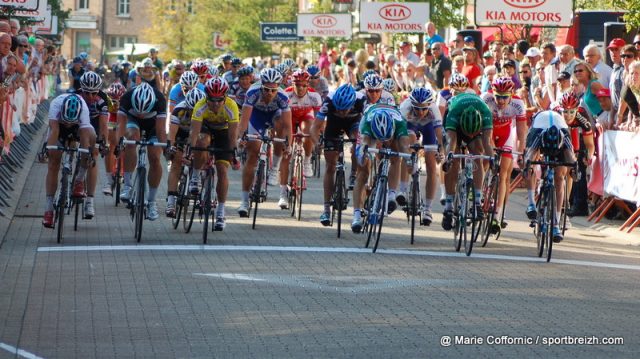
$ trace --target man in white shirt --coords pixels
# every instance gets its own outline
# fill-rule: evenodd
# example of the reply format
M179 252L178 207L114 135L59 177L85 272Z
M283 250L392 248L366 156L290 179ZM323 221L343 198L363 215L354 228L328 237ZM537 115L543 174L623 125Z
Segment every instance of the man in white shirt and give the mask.
M602 61L602 55L598 47L594 44L590 44L585 46L583 50L583 55L586 62L590 64L593 69L598 75L598 80L605 88L609 88L610 80L612 72L612 68L608 65Z

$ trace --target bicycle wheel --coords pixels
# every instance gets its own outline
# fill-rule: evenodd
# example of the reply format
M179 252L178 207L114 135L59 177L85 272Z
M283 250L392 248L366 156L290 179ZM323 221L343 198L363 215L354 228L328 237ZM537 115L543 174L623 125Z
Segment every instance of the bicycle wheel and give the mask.
M253 207L253 212L252 229L255 229L256 219L257 218L258 206L261 198L262 184L265 174L265 168L266 162L261 160L258 165L258 169L255 177L255 181L252 192L251 196L251 200L253 203L254 209Z
M84 207L83 204L83 199L81 198L75 198L73 199L74 213L74 231L77 231L79 215L83 208L82 209L79 207Z
M378 212L376 207L378 191L377 190L377 183L372 189L365 201L365 207L366 215L367 216L363 215L363 228L362 232L367 234L367 239L365 244L365 248L369 248L370 243L374 225L371 225L371 222L376 215L374 214Z
M564 185L564 193L563 204L561 214L561 225L562 235L564 236L566 229L567 220L567 216L566 212L569 207L569 203L568 198L569 200L568 187L568 182L565 178Z
M137 182L135 208L135 232L134 236L137 240L137 242L141 242L141 237L143 222L145 215L145 205L144 200L145 196L146 174L146 169L145 167L137 169Z
M301 157L297 167L296 179L297 183L296 185L297 189L296 194L297 218L299 222L301 219L301 213L302 205L303 193L305 189L306 182L303 171L303 165ZM296 210L294 207L294 211Z
M545 221L545 210L547 199L547 195L545 187L543 187L543 190L538 197L536 202L537 214L536 222L534 228L534 234L536 238L537 246L537 253L538 257L543 257L546 240L547 233Z
M203 244L207 244L207 240L209 220L211 213L212 208L211 201L212 181L212 177L210 173L207 173L207 176L204 182L204 192L203 201L201 201L204 217L203 230L203 234L202 238L203 240Z
M375 217L376 221L372 224L372 228L376 233L376 238L372 252L375 253L377 250L380 238L383 221L386 210L387 194L387 177L382 177L379 182L378 191L376 198L378 202L376 206L377 211Z
M463 239L466 256L470 256L473 247L473 243L475 238L476 232L477 217L476 213L475 198L476 198L472 180L468 180L466 185L467 193L465 197L466 205L465 204L466 209L464 212L464 219L465 225L463 233ZM471 224L471 230L468 234L468 225Z
M459 180L457 186L453 204L453 208L454 212L453 217L454 246L456 252L459 252L462 244L463 233L466 229L466 224L464 220L460 220L466 217L461 212L467 209L462 207L466 205L466 201L460 197L466 195L466 181L462 180Z
M187 182L187 176L183 173L179 177L178 189L176 198L175 203L175 215L172 219L172 224L174 229L177 229L179 225L180 219L181 218L184 206L184 200L186 197L188 202L188 197L186 196Z
M57 243L61 243L63 236L63 230L64 218L67 205L68 198L69 182L68 174L63 172L61 182L61 186L57 203L55 210L56 210L55 214L57 222Z
M337 216L337 237L340 238L341 234L342 213L343 211L345 199L344 196L345 192L345 177L344 170L337 170L334 191L333 210Z
M116 161L117 165L116 166L116 174L114 178L114 185L115 195L114 193L115 200L115 204L116 208L119 205L120 201L121 181L122 181L121 170L121 159L117 157Z
M291 218L295 216L296 205L297 197L297 192L300 190L297 186L297 168L299 164L298 161L298 156L293 160L295 161L290 161L289 173L290 173L289 185L288 198L288 204Z
M545 206L547 227L546 246L546 254L547 262L549 262L551 258L552 253L553 239L553 227L556 221L555 192L555 187L552 185L550 185L548 191L548 196L547 205Z
M485 197L485 204L483 208L488 217L486 219L483 223L481 232L483 236L481 247L485 247L487 245L489 237L491 236L491 227L494 220L496 220L496 215L495 211L497 202L498 188L498 182L496 177L493 175ZM500 229L496 235L497 238L500 233ZM504 213L504 206L503 211Z
M415 232L416 218L419 214L419 200L420 196L419 187L419 178L417 174L412 175L408 214L411 218L410 222L411 226L410 242L412 246L414 243Z
M316 178L320 178L321 157L321 153L320 146L316 145L313 150L312 159L313 165L314 175Z

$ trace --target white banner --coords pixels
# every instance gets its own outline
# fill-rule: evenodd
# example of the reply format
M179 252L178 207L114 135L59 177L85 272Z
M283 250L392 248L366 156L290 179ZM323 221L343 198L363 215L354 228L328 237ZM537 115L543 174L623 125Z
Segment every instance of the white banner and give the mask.
M0 6L5 6L25 9L26 10L34 10L38 9L39 5L39 0L0 0ZM47 4L47 0L40 0L41 3Z
M298 36L309 37L330 37L351 38L352 34L352 19L350 13L345 14L332 13L328 14L298 14L297 19L297 32Z
M27 17L42 18L45 16L48 9L48 5L47 0L39 0L37 9L29 11L27 10L20 10L16 11L13 15L15 17Z
M507 24L516 24L540 26L555 26L568 27L572 25L573 11L573 0L475 0L475 22L477 26L491 26Z
M604 142L605 154L603 163L604 193L629 201L636 203L640 203L640 134L631 132L621 131L606 131L604 134Z
M420 33L424 31L424 25L429 19L429 3L408 2L400 3L374 2L366 2L362 1L360 4L360 32L375 33Z

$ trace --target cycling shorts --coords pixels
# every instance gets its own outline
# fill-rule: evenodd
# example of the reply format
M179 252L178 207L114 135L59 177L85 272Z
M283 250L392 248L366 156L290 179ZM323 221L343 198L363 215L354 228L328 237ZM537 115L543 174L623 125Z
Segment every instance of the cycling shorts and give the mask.
M251 115L250 122L248 128L248 134L255 135L259 135L265 133L267 129L272 128L275 122L280 118L281 114L281 110L277 110L273 112L265 112L257 110L254 108Z
M211 140L210 142L210 146L219 149L228 150L232 150L232 148L229 139L229 129L212 129L203 124L201 134L210 136ZM228 166L231 162L232 158L232 155L229 151L228 153L220 154L216 155L215 163L224 164Z
M436 145L438 144L435 130L433 121L421 126L408 122L407 125L409 132L413 132L416 134L421 133L422 145Z
M157 141L156 128L156 119L140 119L129 117L126 128L129 129L135 129L139 131L142 136L142 132L145 132L146 139L149 141Z

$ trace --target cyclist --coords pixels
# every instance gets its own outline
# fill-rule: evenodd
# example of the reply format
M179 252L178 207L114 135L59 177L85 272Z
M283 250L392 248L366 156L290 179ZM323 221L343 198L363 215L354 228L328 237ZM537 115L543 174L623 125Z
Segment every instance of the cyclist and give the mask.
M185 97L188 92L195 87L198 87L202 91L204 87L199 82L199 78L197 74L193 71L185 71L181 76L179 82L172 87L169 94L169 111L172 113L176 105L185 100Z
M191 71L192 71L198 75L198 82L203 85L209 79L213 77L213 76L209 71L209 67L206 62L202 61L194 61L191 67Z
M181 60L175 59L167 66L167 70L163 74L163 78L165 85L165 94L169 95L170 90L177 84L179 84L180 80L182 76L185 72L185 63Z
M171 151L175 155L170 168L168 178L168 198L165 213L167 217L174 218L176 209L176 200L179 193L177 192L178 182L182 166L180 160L184 152L184 146L188 143L191 126L191 121L193 110L196 104L205 97L205 93L197 88L192 88L187 94L184 101L181 101L174 109L171 114L168 139L172 146Z
M146 140L151 141L166 142L165 126L167 105L165 96L158 90L144 83L123 94L118 113L118 138L122 138L126 133L126 138L130 140L139 140L142 131L146 132ZM160 160L161 148L153 146L148 149L149 171L148 179L149 189L147 195L147 215L150 220L156 220L159 216L156 200L157 191L162 178L162 166ZM137 163L137 153L134 145L126 146L124 164L124 184L120 198L126 202L130 200L132 189L132 175Z
M382 77L376 73L374 73L366 76L363 81L364 88L359 92L366 96L366 104L365 108L373 104L385 104L395 106L395 100L392 94L384 90L384 86Z
M569 133L569 129L563 117L555 111L549 111L538 112L533 119L531 127L527 136L526 150L524 158L525 161L535 160L541 152L560 162L571 163L575 163L576 160ZM560 214L564 200L564 179L567 174L567 167L556 167L554 174L554 179L556 194L556 222L560 218ZM535 202L535 190L536 180L535 176L524 173L527 183L529 204L526 213L528 218L532 220L536 219L537 213ZM563 240L563 236L557 222L553 224L553 241L557 243ZM570 174L575 177L573 169Z
M484 101L492 112L493 116L493 142L495 147L507 151L513 150L517 148L518 153L524 150L527 128L527 122L525 104L519 97L514 96L515 84L510 77L501 76L496 78L492 84L492 91L486 93L481 96ZM503 153L501 157L499 173L498 195L495 210L496 214L493 223L491 223L491 232L495 234L500 228L497 218L501 218L503 207L507 193L508 184L511 178L511 173L513 166L513 155L510 153Z
M291 73L289 66L286 64L282 63L275 66L275 70L276 70L281 74L282 78L281 83L280 81L279 86L283 89L284 89L292 85L290 78Z
M329 85L327 79L320 75L320 71L321 72L319 67L315 65L310 65L307 67L307 71L310 75L309 82L310 87L314 89L321 97L324 102L329 93Z
M314 113L319 110L322 103L321 97L313 89L309 90L309 75L305 70L299 69L292 74L292 78L294 85L286 89L285 92L289 98L289 105L291 109L292 124L291 127L294 134L298 128L304 134L309 134L312 122L314 118ZM289 174L289 166L290 156L286 156L281 160L280 173L280 198L278 204L282 209L288 208L288 194L287 185ZM304 154L303 167L304 177L313 177L313 169L311 163L311 156L313 148L313 141L308 137L303 139Z
M328 95L317 114L311 130L312 138L314 142L318 143L319 133L324 132L324 144L325 170L323 181L324 193L324 209L320 219L323 226L330 226L331 213L331 202L333 195L336 167L339 154L337 151L337 145L334 140L346 134L351 139L357 138L358 134L358 126L364 110L365 97L361 94L356 92L354 88L348 84L344 84L336 90ZM352 152L352 176L355 182L355 175L356 163L355 152Z
M492 115L490 109L478 95L464 93L455 96L450 102L445 120L445 129L447 133L447 146L446 153L456 153L462 143L466 144L470 154L493 156L492 137ZM448 231L452 229L453 209L453 203L459 168L459 160L448 161L444 163L446 197L442 225L443 229ZM481 205L481 192L484 173L483 165L474 166L473 178L476 201L476 214L480 219L483 215Z
M95 144L96 136L95 131L90 122L89 109L85 102L80 96L73 94L61 94L51 102L48 115L49 123L47 145L57 145L64 146L67 139L71 137L75 141L79 141L81 148L91 148ZM42 224L45 228L54 228L54 198L58 184L58 176L62 153L56 150L49 150L48 170L46 177L46 198L45 211ZM89 166L91 161L89 155L82 153L80 157L78 172L75 180L82 182ZM84 195L83 191L76 193L74 184L74 191L73 195L79 197Z
M435 95L434 91L428 88L418 87L411 91L410 96L400 104L399 110L407 123L410 144L419 142L423 145L438 145L440 149L438 153L430 152L425 153L425 159L427 174L424 206L421 211L422 224L428 226L432 221L432 214L431 209L438 182L437 162L441 161L444 156L442 142L443 135L442 126L442 119L435 101ZM399 192L396 196L397 203L402 206L406 205L407 199L406 194L408 187L409 171L405 170L401 170L401 179ZM421 141L417 140L421 137Z
M231 70L225 72L222 76L225 80L230 86L237 82L238 82L238 71L242 66L243 64L240 58L234 56L231 60Z
M97 142L103 144L102 150L104 155L108 154L109 149L106 145L105 139L108 135L108 124L109 108L113 105L107 94L101 90L102 82L100 75L91 71L87 71L80 79L80 88L79 95L83 98L89 109L90 122L94 129L96 134ZM84 219L92 219L95 215L94 203L93 201L98 178L98 167L94 165L89 167L86 179L87 186L86 193L87 197L84 203ZM77 194L84 192L84 181L77 181L74 185L74 191ZM93 160L97 156L98 152L95 147L91 149ZM108 165L108 161L105 156L105 165Z
M291 111L286 93L278 87L282 80L282 74L273 68L266 68L261 71L260 82L251 87L247 93L242 109L240 128L240 133L246 133L257 135L263 135L270 127L274 127L277 135L288 139L291 133ZM238 212L241 217L248 217L249 197L249 191L253 182L260 148L260 141L250 141L246 144L247 160L243 169L242 190L242 200ZM278 169L280 156L278 156L277 148L274 148L274 154L273 158L274 172ZM285 152L291 152L286 147Z
M205 91L206 98L199 101L195 106L193 112L189 141L192 146L207 147L213 142L215 148L230 151L236 140L239 120L239 111L236 102L227 96L229 87L226 81L219 77L215 77L207 81L205 85ZM216 213L215 230L223 230L225 226L225 205L228 189L228 180L227 173L233 155L229 152L216 155L215 162L218 180L216 189L218 202ZM191 194L197 194L200 180L200 175L199 171L206 161L208 153L201 152L194 154L194 169L189 187Z
M229 93L229 97L236 101L237 105L240 107L243 105L247 92L253 83L254 81L254 68L250 66L245 67L241 68L237 71L238 81L230 85Z
M394 99L394 104L399 105L402 100L400 95L397 90L397 86L395 81L391 78L387 78L383 80L383 88L384 90L392 95Z
M126 92L126 88L119 82L115 82L108 88L107 93L108 96L111 100L111 104L108 109L108 133L109 153L105 157L105 182L102 190L103 194L111 196L112 194L112 189L116 168L115 150L117 146L118 140L116 136L117 122L117 113L119 106L119 102L122 95Z
M402 119L402 116L395 106L382 104L375 104L366 109L359 124L359 142L356 148L356 153L358 166L356 182L353 193L354 205L354 212L352 226L352 232L359 233L362 229L363 225L363 221L361 213L364 200L364 195L365 185L369 176L370 164L367 147L376 147L379 142L396 151L407 153L409 152L409 140L406 121ZM391 204L395 204L395 189L397 189L399 177L395 175L395 181L390 172L388 185L389 189L388 205L388 212L392 213Z
M455 95L463 93L474 93L476 92L469 88L469 82L467 78L463 74L459 73L453 73L450 78L448 84L448 88L443 89L439 93L437 105L443 118L444 118L446 110L450 101Z

